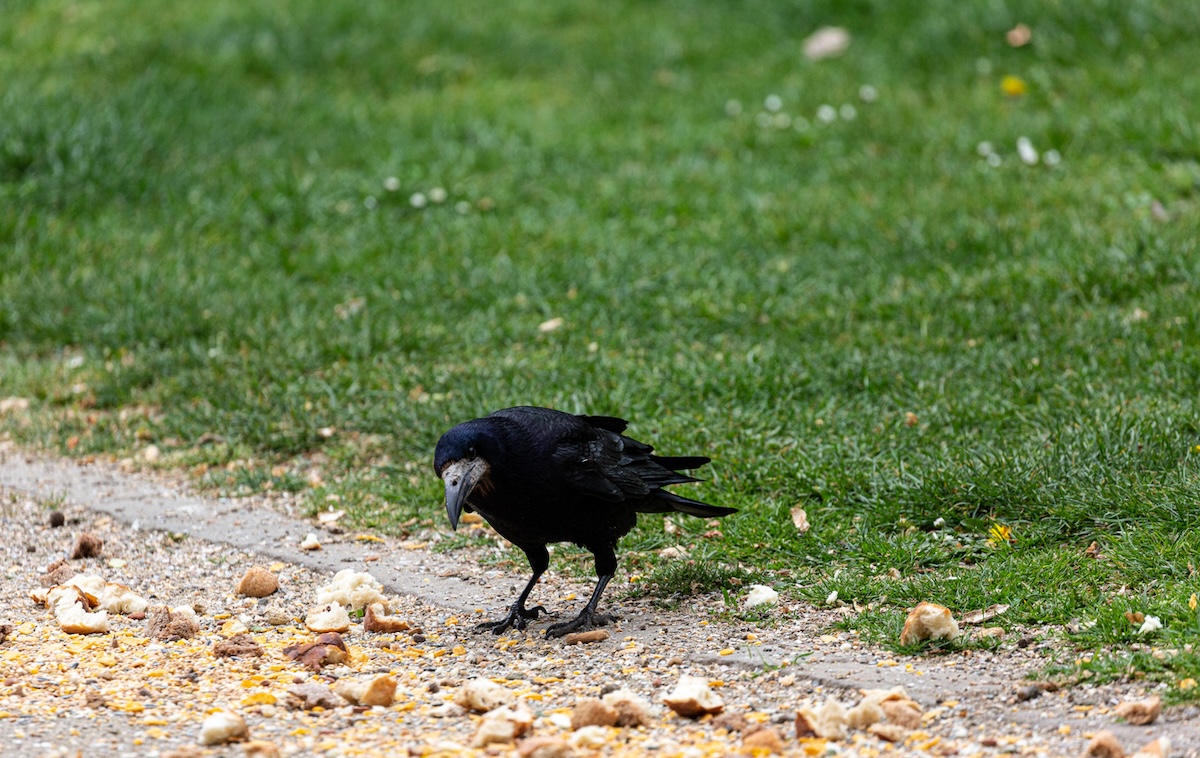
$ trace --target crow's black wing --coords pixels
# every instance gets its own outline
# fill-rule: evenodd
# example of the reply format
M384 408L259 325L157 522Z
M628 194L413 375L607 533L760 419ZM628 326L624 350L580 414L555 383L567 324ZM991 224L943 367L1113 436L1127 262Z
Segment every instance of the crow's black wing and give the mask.
M643 500L652 496L667 495L660 489L670 485L698 481L693 477L674 471L662 464L681 463L690 468L701 465L708 460L700 457L676 459L653 457L651 446L610 431L591 428L561 437L551 456L556 472L576 490L608 501Z
M662 489L666 486L699 481L678 471L697 468L709 462L705 456L671 457L654 456L652 446L621 434L628 424L622 419L605 416L577 416L550 409L531 407L516 407L497 411L491 416L502 418L518 426L527 441L526 448L539 450L549 458L549 473L562 485L580 494L615 503L629 501L639 512L658 512L679 511L699 516L718 516L733 513L734 509L719 508L682 497Z
M631 498L644 498L652 488L628 467L629 456L625 454L623 440L618 434L589 426L560 437L551 454L553 468L558 477L576 491L610 502L619 502Z
M628 422L620 418L608 416L601 416L581 415L577 417L594 427L619 434L623 433L628 426Z

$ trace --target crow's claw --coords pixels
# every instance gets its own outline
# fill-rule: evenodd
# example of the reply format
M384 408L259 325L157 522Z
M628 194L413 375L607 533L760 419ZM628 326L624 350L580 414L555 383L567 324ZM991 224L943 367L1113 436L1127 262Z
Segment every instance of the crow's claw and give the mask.
M545 637L562 637L570 633L581 631L597 627L605 626L618 620L617 616L609 614L598 614L586 607L578 616L570 621L554 624L547 628L545 633Z
M527 620L536 620L539 613L548 613L544 607L539 605L528 609L519 603L513 605L506 617L497 621L483 622L473 627L476 632L489 630L498 635L511 628L523 631L527 625Z

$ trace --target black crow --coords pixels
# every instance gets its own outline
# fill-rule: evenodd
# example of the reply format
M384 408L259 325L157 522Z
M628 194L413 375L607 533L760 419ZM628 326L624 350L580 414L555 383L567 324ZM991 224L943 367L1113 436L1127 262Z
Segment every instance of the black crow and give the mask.
M498 634L511 627L524 630L529 619L536 619L544 607L525 608L526 599L549 563L547 543L572 542L594 553L598 583L585 607L575 619L549 626L545 635L554 637L614 621L613 617L595 613L598 601L617 568L615 549L619 539L634 527L637 513L680 512L700 517L722 517L737 510L709 505L668 492L664 486L699 481L678 471L698 468L711 460L704 456L668 457L652 455L653 447L623 435L628 422L615 417L576 415L539 407L513 407L453 427L440 438L435 451L434 470L444 481L449 525L455 530L462 510L477 512L500 534L525 552L534 573L504 619L478 625Z

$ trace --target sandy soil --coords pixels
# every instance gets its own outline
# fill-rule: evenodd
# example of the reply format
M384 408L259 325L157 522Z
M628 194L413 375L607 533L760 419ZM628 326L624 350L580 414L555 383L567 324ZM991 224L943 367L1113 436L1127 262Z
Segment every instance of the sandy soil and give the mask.
M502 612L527 577L486 568L465 552L433 554L424 545L329 529L287 513L286 503L201 498L170 477L122 473L112 466L36 458L9 447L0 448L0 506L5 572L0 582L0 624L11 627L0 647L0 745L4 756L368 755L511 754L538 743L505 741L478 745L486 717L454 705L470 680L488 678L532 722L522 739L547 738L538 755L669 756L766 755L772 743L763 730L775 730L783 755L1080 755L1094 733L1110 729L1128 753L1159 737L1170 737L1173 756L1200 756L1200 708L1170 707L1150 726L1132 726L1114 716L1115 705L1155 694L1139 684L1080 686L1021 700L1016 695L1063 644L1047 630L1011 630L997 650L904 658L860 642L854 634L828 631L842 610L792 605L778 607L770 624L717 621L723 600L713 596L684 599L671 611L630 591L627 576L619 576L606 595L606 607L622 618L602 641L574 646L541 637L542 620L526 633L474 634L472 625ZM65 633L51 612L31 599L52 564L65 558L72 569L127 586L154 607L192 606L200 628L193 638L166 642L153 636L145 618L109 613L109 631L86 635ZM367 572L380 582L392 613L410 627L396 632L368 632L357 622L344 635L346 659L312 670L284 653L317 637L304 623L320 588L342 569ZM796 738L797 708L820 708L833 699L849 708L862 700L861 689L898 687L918 704L919 719L894 744L857 728L838 739ZM627 689L647 703L644 725L571 727L579 699L599 696ZM662 701L685 674L700 677L723 702L723 714L695 719L674 714ZM586 600L592 585L556 574L553 561L533 599L565 619ZM315 710L294 694L389 678L396 686L390 704L356 705L333 693ZM250 741L201 745L202 724L215 712L235 714L246 722ZM262 600L236 594L237 582L251 565L265 568L278 578L279 590ZM221 643L242 631L261 654L220 655ZM69 559L83 532L104 541L98 557ZM298 547L313 532L323 546L310 552ZM51 526L52 510L63 513L65 524Z

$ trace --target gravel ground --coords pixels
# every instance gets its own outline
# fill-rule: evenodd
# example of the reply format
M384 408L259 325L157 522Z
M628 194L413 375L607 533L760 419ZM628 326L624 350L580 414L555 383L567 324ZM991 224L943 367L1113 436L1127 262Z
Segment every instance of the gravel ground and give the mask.
M828 633L841 610L793 606L778 609L778 622L761 625L715 620L724 601L712 596L686 599L669 612L628 591L628 577L619 575L606 595L606 608L622 617L604 641L570 646L537 633L473 634L474 623L500 614L527 577L482 567L468 553L434 554L419 544L331 531L287 514L287 503L199 498L171 477L125 474L114 466L32 458L0 442L0 503L5 571L0 582L0 624L11 627L0 647L0 753L6 756L371 755L517 755L512 741L474 747L483 718L453 704L471 680L486 677L531 715L530 736L551 738L536 755L683 756L764 755L770 753L769 729L782 739L775 752L795 756L960 755L1078 756L1094 732L1110 729L1130 753L1158 736L1170 737L1175 756L1200 756L1200 709L1170 707L1150 726L1132 726L1114 717L1115 705L1154 694L1134 684L1077 687L1020 701L1014 696L1060 643L1012 630L997 650L902 658L860 642L853 633ZM167 642L153 637L146 619L111 614L109 632L69 635L30 593L41 588L48 566L69 556L85 531L104 540L99 556L68 560L73 569L128 586L154 606L193 606L200 628L193 638ZM285 648L314 641L304 622L320 587L345 568L368 572L381 582L392 613L410 626L399 632L368 632L357 622L344 634L347 657L314 671L287 657ZM919 706L920 720L894 744L854 728L842 739L796 738L796 710L837 700L848 708L862 700L861 689L901 687ZM598 697L617 689L628 689L649 703L644 726L572 728L571 718L579 698ZM391 705L360 706L333 695L318 709L298 707L293 687L319 688L388 676L397 684ZM679 716L662 703L683 675L698 676L723 700L724 714L696 719ZM534 597L562 618L579 610L592 585L556 574L552 562ZM200 745L201 724L216 711L238 714L248 724L250 742ZM262 600L236 595L238 581L250 566L263 566L278 578L279 590ZM243 629L262 655L220 656L218 645ZM323 543L320 550L300 551L299 542L311 532ZM63 526L50 526L49 512L56 509L66 516Z

